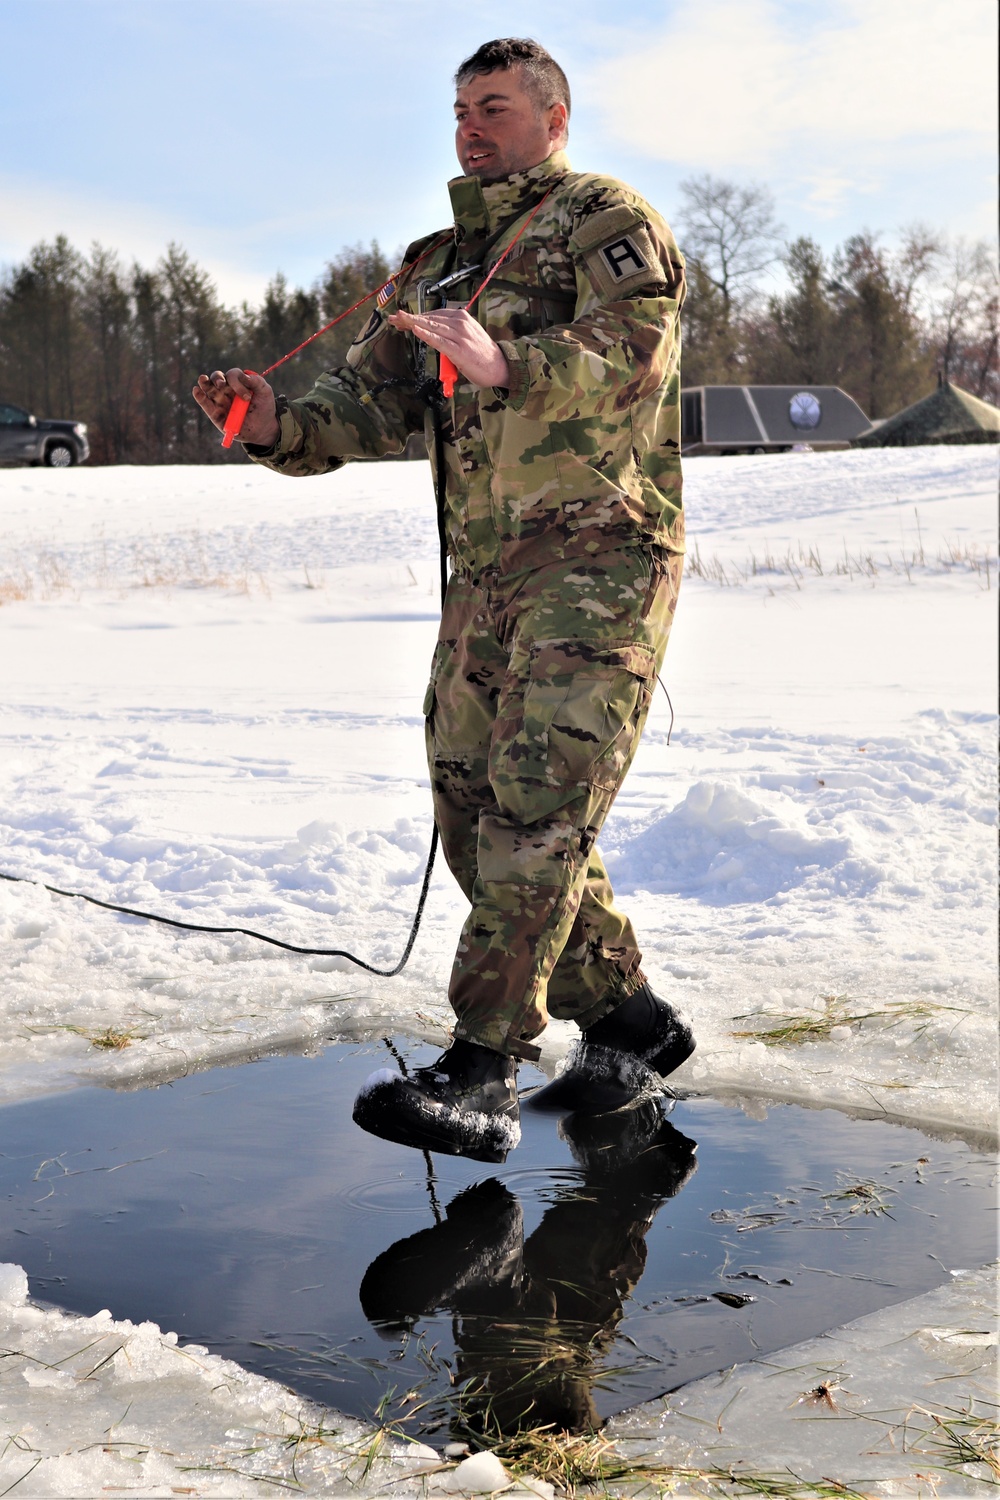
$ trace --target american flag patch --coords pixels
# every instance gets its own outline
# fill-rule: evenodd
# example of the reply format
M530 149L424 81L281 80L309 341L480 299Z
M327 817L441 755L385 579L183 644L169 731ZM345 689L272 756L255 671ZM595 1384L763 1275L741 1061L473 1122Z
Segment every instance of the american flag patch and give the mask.
M376 305L381 310L396 293L396 284L394 280L390 279L376 292Z

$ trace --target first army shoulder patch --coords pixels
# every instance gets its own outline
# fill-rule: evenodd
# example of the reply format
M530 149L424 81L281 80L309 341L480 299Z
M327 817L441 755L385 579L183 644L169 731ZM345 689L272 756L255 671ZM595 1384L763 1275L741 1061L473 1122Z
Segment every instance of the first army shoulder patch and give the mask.
M592 215L583 222L570 241L571 247L583 255L588 269L605 296L616 298L641 286L664 282L666 277L651 236L642 215L629 205L619 205Z

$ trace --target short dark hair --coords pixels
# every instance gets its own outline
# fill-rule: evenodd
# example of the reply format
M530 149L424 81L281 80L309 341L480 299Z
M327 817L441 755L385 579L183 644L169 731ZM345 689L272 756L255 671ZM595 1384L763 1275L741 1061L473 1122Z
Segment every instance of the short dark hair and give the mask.
M568 81L562 69L542 46L531 38L501 38L484 43L460 65L455 75L456 86L462 86L474 77L495 71L521 67L524 74L526 87L540 109L545 109L557 102L565 103L568 118L571 108L571 99Z

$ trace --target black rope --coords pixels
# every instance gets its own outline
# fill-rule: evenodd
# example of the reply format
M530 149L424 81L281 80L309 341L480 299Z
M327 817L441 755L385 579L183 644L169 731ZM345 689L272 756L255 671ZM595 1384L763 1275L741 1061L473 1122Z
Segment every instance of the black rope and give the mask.
M440 399L430 401L434 438L436 480L435 488L437 524L439 548L439 583L443 610L447 586L447 542L444 499L445 495L445 451L441 404Z
M441 1224L444 1218L437 1195L436 1188L437 1181L431 1154L427 1148L422 1148L426 1169L426 1185L433 1215L437 1224ZM406 1061L398 1049L388 1037L383 1037L382 1041L395 1061L403 1078L408 1079L409 1073Z
M657 675L657 680L666 697L670 712L670 724L668 730L666 743L669 748L674 725L675 719L672 702L668 690L658 672Z
M289 952L308 956L339 957L378 977L395 977L402 971L410 957L419 931L430 886L439 840L437 824L433 828L429 851L416 911L402 956L394 967L385 969L373 965L346 950L308 947L292 944L247 927L210 925L180 920L100 899L81 892L66 890L33 878L0 872L0 879L13 883L33 884L54 894L83 901L103 909L178 929L222 935L241 935L250 937ZM416 391L430 406L433 421L436 471L435 496L439 545L441 604L443 610L447 585L447 552L445 522L445 488L444 441L441 414L441 390L437 381L425 381ZM386 381L379 389L404 382Z
M10 882L30 883L57 895L81 900L106 910L132 916L163 925L197 932L248 936L290 952L310 956L341 957L379 977L395 977L407 963L415 943L428 893L438 841L438 830L434 826L428 860L415 916L403 955L392 969L380 969L344 950L300 946L277 939L255 930L239 926L216 926L179 920L99 899L81 892L62 889L41 881L0 872L0 879Z

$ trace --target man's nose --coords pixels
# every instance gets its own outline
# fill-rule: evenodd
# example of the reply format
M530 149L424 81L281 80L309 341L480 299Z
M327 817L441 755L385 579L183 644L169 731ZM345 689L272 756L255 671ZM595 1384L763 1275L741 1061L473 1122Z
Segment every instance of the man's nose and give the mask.
M471 140L479 138L482 134L481 126L471 115L467 115L458 122L458 132L460 137L464 140Z

